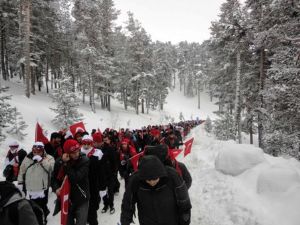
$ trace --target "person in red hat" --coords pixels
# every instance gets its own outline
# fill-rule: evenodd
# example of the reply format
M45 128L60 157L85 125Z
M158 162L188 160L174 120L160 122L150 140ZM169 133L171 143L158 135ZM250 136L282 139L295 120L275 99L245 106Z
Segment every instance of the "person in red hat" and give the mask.
M124 138L123 140L122 138L121 144L119 150L119 159L120 157L119 172L121 177L124 178L125 182L125 186L127 185L128 179L131 173L133 173L133 167L131 163L130 158L137 154L135 147L134 148L131 144L130 146L130 140L126 138Z
M52 189L56 194L59 198L62 184L65 176L68 176L71 186L69 199L71 204L70 205L68 217L68 225L86 225L87 221L88 213L88 206L90 197L89 186L89 180L88 176L89 172L89 160L86 155L80 152L81 147L77 141L72 139L68 139L64 144L63 148L64 152L62 157L58 158L55 163L54 170L52 175L51 184Z
M93 146L93 139L90 135L85 135L82 139L81 153L85 154L89 159L89 175L88 173L90 187L89 185L90 193L91 197L89 203L88 216L88 220L89 225L98 225L97 212L99 208L100 201L100 197L102 196L106 189L106 183L107 177L106 179L107 174L103 167L104 167L103 154L101 150Z

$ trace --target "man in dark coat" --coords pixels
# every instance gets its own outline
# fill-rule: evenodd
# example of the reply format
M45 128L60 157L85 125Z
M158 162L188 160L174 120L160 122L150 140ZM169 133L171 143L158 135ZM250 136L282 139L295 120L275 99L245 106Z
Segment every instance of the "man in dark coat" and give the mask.
M99 208L100 200L99 192L106 189L106 181L105 176L107 175L103 169L102 167L103 161L102 163L102 158L103 154L101 150L94 147L93 146L93 139L90 135L86 135L82 137L82 142L81 153L85 154L89 159L89 173L88 178L89 176L90 193L91 197L89 202L88 217L88 221L89 225L98 225L97 212Z
M54 157L54 159L58 159L57 158L62 156L62 151L61 144L62 138L61 134L57 132L53 132L50 137L50 143L49 141L46 145L45 143L45 149L46 153Z
M138 171L131 176L127 187L126 188L122 202L121 211L121 225L128 225L133 222L132 217L135 210L135 204L137 204L138 216L140 225L158 225L162 224L167 225L189 225L190 221L191 205L187 189L182 179L181 179L173 168L164 166L156 156L144 156L140 162Z
M65 175L67 175L69 179L71 188L70 191L70 205L68 217L68 225L86 225L87 221L88 211L88 205L90 197L89 186L89 180L88 176L89 172L89 160L84 154L80 153L80 145L76 140L70 139L64 143L64 153L60 159L59 157L55 163L53 174L52 173L51 185L53 192L55 192L58 197L60 196L61 186L63 182Z
M101 148L102 151L104 155L102 160L103 166L102 170L104 170L106 175L107 187L107 192L103 197L104 206L101 212L106 213L108 209L109 208L110 208L110 212L112 215L115 211L114 204L114 195L116 187L120 184L117 178L118 166L118 155L116 149L112 144L111 141L111 137L107 135L106 134L103 138L103 144Z
M169 149L168 150L168 146L164 145L157 145L155 146L146 146L145 149L144 154L147 155L154 155L158 157L164 165L169 166L174 168L178 174L179 175L180 175L185 182L186 185L188 189L191 187L192 182L192 178L187 168L184 163L180 162L175 159L171 159L168 153Z

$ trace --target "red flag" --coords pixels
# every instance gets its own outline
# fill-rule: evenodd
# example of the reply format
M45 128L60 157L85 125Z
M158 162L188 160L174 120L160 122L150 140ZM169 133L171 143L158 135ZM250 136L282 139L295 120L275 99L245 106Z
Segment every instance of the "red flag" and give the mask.
M180 149L168 149L168 153L171 159L172 160L173 160L184 150Z
M77 123L76 123L70 126L69 129L73 136L74 138L75 136L75 134L79 131L85 132L86 130L84 125L82 121Z
M49 142L48 138L44 135L43 130L39 123L37 122L36 126L35 135L35 142L43 142L43 144L47 144Z
M70 183L68 177L66 176L62 185L60 193L61 207L61 225L66 225L67 223L68 214L69 208L69 199L70 187Z
M185 147L184 153L184 157L190 153L192 148L192 143L193 145L194 138L192 138L190 139L184 143Z
M128 159L130 160L133 167L134 171L137 171L138 167L138 163L139 159L143 154L145 152L141 152L135 155Z

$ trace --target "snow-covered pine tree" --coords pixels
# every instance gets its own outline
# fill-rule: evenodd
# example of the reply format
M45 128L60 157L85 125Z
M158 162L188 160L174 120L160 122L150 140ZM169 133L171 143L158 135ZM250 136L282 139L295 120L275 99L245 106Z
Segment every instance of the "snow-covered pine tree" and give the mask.
M207 133L211 133L213 129L212 122L209 116L208 116L205 121L204 126L204 128Z
M58 105L54 108L49 108L52 110L57 114L53 120L52 120L54 124L55 124L61 128L66 128L68 127L75 122L80 121L82 120L82 116L83 115L78 112L79 100L73 90L73 86L70 77L67 77L65 73L62 70L62 78L58 80L58 81L60 88L54 90L52 94L51 95L52 101Z
M214 120L213 128L213 132L217 139L222 140L230 140L230 139L234 140L235 138L235 128L234 119L233 115L227 112L223 114L220 114L220 118Z
M23 140L24 138L27 134L23 132L28 126L23 119L23 118L20 112L18 111L16 107L15 106L12 110L12 119L10 128L6 131L9 133L18 137L19 140Z
M8 127L12 122L13 120L13 116L12 111L13 113L13 109L11 106L8 102L8 99L9 101L11 97L7 95L3 94L9 89L6 87L0 87L0 143L6 138L5 133L4 135L3 129Z

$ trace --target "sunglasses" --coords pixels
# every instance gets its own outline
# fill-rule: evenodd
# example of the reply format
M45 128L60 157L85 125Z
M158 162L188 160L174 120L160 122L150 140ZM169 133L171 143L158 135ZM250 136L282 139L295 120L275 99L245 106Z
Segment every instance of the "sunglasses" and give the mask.
M33 145L33 148L44 148L44 146L42 145Z

